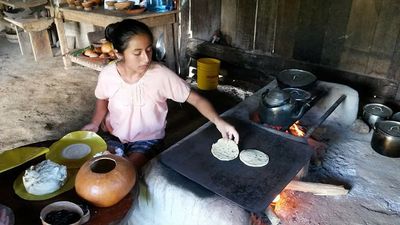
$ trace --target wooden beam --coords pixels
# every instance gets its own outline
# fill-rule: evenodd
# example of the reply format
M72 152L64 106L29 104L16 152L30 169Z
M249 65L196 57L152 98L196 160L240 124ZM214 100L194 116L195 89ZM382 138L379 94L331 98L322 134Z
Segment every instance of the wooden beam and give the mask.
M0 3L5 5L10 6L14 8L27 8L34 7L42 5L47 4L48 1L46 0L29 0L25 1L21 0L0 0Z
M292 180L285 188L285 189L290 190L304 192L312 193L315 195L333 196L340 195L345 195L350 191L342 186L333 185L329 184L318 183L314 183Z
M145 13L133 16L127 13L102 9L99 8L91 11L85 11L68 8L59 8L60 13L56 13L57 17L69 20L92 24L96 26L105 27L110 24L118 22L129 18L138 20L144 23L150 27L161 26L167 24L171 24L176 22L175 18L176 10L165 13L157 13L159 14L151 13Z

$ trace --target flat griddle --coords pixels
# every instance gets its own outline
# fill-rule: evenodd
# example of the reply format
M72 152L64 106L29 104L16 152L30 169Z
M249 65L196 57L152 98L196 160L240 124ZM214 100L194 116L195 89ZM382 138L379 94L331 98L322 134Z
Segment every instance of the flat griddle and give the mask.
M267 166L256 168L247 166L240 161L239 157L231 161L220 161L213 156L210 150L213 143L214 143L222 136L213 124L200 131L192 134L183 140L172 146L161 154L160 159L162 163L213 192L237 204L243 208L251 212L263 212L273 200L295 176L300 170L310 159L312 152L308 145L290 140L264 129L261 126L250 121L246 121L232 117L225 117L224 119L234 126L239 133L240 137L239 150L250 148L257 149L264 152L269 156L270 160Z

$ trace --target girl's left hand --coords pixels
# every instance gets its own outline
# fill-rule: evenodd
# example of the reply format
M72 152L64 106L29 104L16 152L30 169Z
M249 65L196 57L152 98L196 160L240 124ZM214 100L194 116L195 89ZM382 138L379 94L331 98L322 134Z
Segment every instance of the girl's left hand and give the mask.
M231 140L233 139L237 145L239 142L239 135L235 128L231 125L225 121L221 118L219 118L216 122L215 120L215 125L222 135L223 138L226 138Z

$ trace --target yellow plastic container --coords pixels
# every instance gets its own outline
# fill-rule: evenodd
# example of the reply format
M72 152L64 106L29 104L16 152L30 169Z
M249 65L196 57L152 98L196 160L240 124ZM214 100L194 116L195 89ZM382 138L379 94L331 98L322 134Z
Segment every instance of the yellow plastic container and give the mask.
M217 88L220 68L220 60L213 58L201 58L197 60L197 84L199 89L204 90L213 90Z

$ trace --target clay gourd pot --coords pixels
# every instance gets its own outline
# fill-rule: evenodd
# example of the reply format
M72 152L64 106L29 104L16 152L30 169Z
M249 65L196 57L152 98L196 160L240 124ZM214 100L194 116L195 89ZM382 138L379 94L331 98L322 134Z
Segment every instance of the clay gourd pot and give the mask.
M75 187L77 194L94 205L100 207L108 207L117 203L130 192L136 181L136 171L131 163L126 159L122 157L110 154L108 154L93 158L85 162L79 170L76 177L75 183Z

